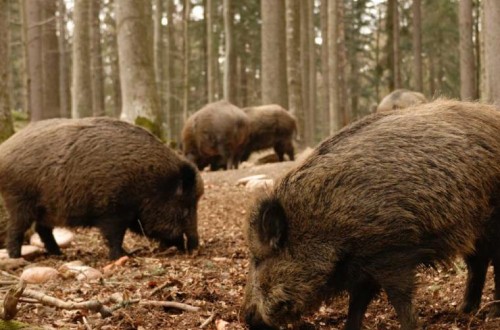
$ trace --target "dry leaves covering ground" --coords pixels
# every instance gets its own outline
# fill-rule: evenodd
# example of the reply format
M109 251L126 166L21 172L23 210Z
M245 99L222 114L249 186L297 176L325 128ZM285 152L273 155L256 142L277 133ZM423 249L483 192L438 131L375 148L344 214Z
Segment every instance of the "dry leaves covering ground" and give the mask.
M96 299L106 302L111 295L118 293L128 300L138 299L181 302L202 308L199 312L190 312L133 304L114 311L113 316L103 319L99 315L84 310L76 311L66 311L31 303L21 303L22 308L17 317L21 321L49 328L80 329L196 329L205 322L205 329L245 329L238 315L243 293L248 262L243 230L247 209L252 199L252 194L234 183L241 177L263 173L275 178L295 165L290 162L270 164L232 171L210 173L204 171L205 193L199 204L199 228L201 240L201 248L192 256L180 254L173 249L159 254L155 244L138 235L126 234L125 247L134 254L123 266L115 267L99 281L79 281L74 278L59 278L42 285L27 286L64 300L80 301ZM486 320L484 311L475 317L458 314L457 309L463 292L466 273L462 264L458 261L453 269L423 271L420 276L421 283L416 300L419 315L425 329L500 329L500 320ZM85 264L101 270L108 264L106 248L97 230L78 229L72 246L64 250L65 256L56 257L38 256L31 260L32 265L51 266L57 268L67 261L80 260ZM312 316L305 319L300 329L341 329L346 318L347 306L347 297L339 297ZM367 329L398 329L395 312L382 295L370 305L364 322ZM483 301L492 299L492 280L490 271ZM4 272L0 280L11 281L11 277ZM1 286L0 299L5 294L6 286ZM19 275L22 270L16 270L12 274Z

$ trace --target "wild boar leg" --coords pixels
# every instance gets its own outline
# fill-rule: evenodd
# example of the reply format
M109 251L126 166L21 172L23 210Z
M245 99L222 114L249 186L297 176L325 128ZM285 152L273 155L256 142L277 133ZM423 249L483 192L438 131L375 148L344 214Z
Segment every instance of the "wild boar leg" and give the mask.
M37 222L35 228L36 231L39 235L41 239L48 254L54 255L58 255L62 254L60 249L57 243L56 242L52 232L53 228L48 226L43 225Z
M375 295L379 292L380 288L376 285L372 283L368 282L363 282L365 283L360 283L350 292L349 297L349 304L348 315L344 330L357 330L361 329L363 319L367 308L369 304Z
M489 262L489 257L479 250L478 249L475 254L467 257L465 259L468 271L467 277L466 288L462 305L460 309L465 313L469 313L478 309L480 304L482 292L484 286L487 269Z
M400 281L393 286L389 286L382 285L386 292L390 302L394 307L399 321L401 325L401 330L414 330L418 329L418 324L412 301L413 299L413 293L415 289L415 275L412 273L401 271L398 277Z
M122 247L124 237L127 227L126 222L118 217L109 217L109 218L99 221L99 228L104 238L106 239L109 250L109 259L114 260L119 258L126 254Z
M35 208L23 203L11 208L9 213L10 219L7 230L6 241L6 248L8 252L10 258L21 258L21 248L23 241L25 232L29 229L31 225L36 219L36 215ZM5 200L6 206L9 201Z

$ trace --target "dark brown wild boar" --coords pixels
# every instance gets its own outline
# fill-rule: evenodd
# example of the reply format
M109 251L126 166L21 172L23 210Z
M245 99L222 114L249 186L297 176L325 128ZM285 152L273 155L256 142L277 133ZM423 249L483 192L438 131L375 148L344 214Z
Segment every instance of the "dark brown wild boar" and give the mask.
M247 142L249 131L249 120L242 110L227 101L219 101L206 105L189 117L184 125L182 133L182 142L183 152L186 157L198 166L200 170L209 165L215 170L220 163L227 169L237 168L245 145Z
M381 112L394 110L406 108L428 102L425 96L421 93L408 90L404 89L397 89L392 92L383 98L377 108L377 112Z
M416 273L419 266L434 266L451 262L455 256L464 256L468 269L468 276L462 311L471 313L479 306L487 268L491 259L495 269L495 300L500 299L500 159L500 113L491 106L451 101L437 101L420 106L414 111L396 111L371 115L345 128L319 145L310 157L280 180L269 195L260 199L250 214L247 235L251 259L243 311L251 329L274 329L299 320L304 313L313 312L323 303L344 290L350 295L349 308L345 329L356 330L361 329L362 320L369 303L381 290L385 291L398 316L402 330L417 330L418 324L412 301L416 287ZM500 306L494 305L489 312L496 316L500 315Z
M183 251L185 247L190 251L198 246L197 217L197 202L203 191L203 184L198 172L191 163L177 155L147 131L139 127L112 118L87 118L83 119L53 119L32 123L0 145L0 191L10 216L7 234L7 247L10 257L19 257L24 232L34 223L36 229L50 254L61 254L52 233L53 226L94 226L99 228L109 247L110 258L115 259L123 254L122 243L125 232L129 229L157 240L164 246L176 246Z
M294 151L293 140L297 131L297 122L294 116L282 107L275 104L261 106L244 108L243 110L249 118L250 122L250 132L249 139L242 158L243 161L247 160L252 152L269 148L273 148L280 162L284 160L284 154L287 154L290 160L294 160Z

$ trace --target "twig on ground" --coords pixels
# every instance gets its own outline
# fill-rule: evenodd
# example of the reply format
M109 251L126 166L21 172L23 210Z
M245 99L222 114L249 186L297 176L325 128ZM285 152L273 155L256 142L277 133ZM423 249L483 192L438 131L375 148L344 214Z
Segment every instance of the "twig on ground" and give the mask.
M18 311L17 305L19 300L23 294L23 291L25 291L26 286L25 282L21 280L17 287L11 288L7 293L4 300L3 305L0 311L0 318L6 321L12 320L16 315Z
M166 281L166 282L159 286L153 290L151 292L149 296L151 297L157 293L162 290L166 287L172 284L172 282L170 281Z
M196 312L200 310L200 307L193 306L183 303L168 301L158 301L135 299L127 300L118 298L117 296L110 296L111 300L118 304L114 306L109 310L114 311L120 309L133 304L136 304L144 306L153 306L177 309L190 312Z
M214 319L217 314L218 313L213 313L198 327L201 329L205 328L206 327L213 322Z
M472 322L478 317L480 313L490 306L495 304L500 303L500 300L494 300L484 304L475 314L471 316L469 321L467 329L470 330L471 328Z
M100 313L103 318L108 317L112 315L112 311L97 300L93 300L81 302L67 302L54 297L49 296L41 292L36 291L28 289L26 289L23 294L23 296L36 299L42 304L57 307L63 309L73 310L78 309L87 309L91 311Z

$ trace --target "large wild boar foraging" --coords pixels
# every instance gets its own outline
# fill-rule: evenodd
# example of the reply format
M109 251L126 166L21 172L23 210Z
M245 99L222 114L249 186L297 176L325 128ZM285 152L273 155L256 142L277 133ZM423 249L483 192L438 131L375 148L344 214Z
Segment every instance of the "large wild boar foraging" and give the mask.
M277 156L279 161L283 161L285 153L290 160L294 160L294 152L293 139L297 131L297 122L294 116L292 115L282 107L275 104L261 106L244 108L243 110L249 118L250 122L250 135L243 155L241 160L247 160L252 152L268 148L273 148Z
M217 169L221 165L227 169L237 168L246 143L248 138L249 130L249 119L241 109L226 101L219 101L206 105L189 117L184 125L182 133L182 140L183 152L186 157L198 166L200 170L209 165L213 169Z
M349 308L345 329L361 329L362 319L370 302L377 293L384 290L395 309L402 329L413 330L419 326L412 302L416 285L415 276L419 266L435 266L449 263L457 256L464 256L468 269L468 277L462 311L471 313L479 306L487 268L491 259L495 268L495 300L500 299L500 214L500 113L487 105L449 101L439 101L419 106L414 112L405 110L374 114L354 123L322 143L303 163L283 177L270 194L260 199L250 214L247 232L251 260L243 310L247 322L252 329L273 328L298 321L304 313L315 311L321 304L344 290L350 295ZM489 311L496 316L500 315L500 306L494 305Z
M377 108L377 112L381 112L402 109L421 104L427 103L426 97L421 93L408 90L404 89L397 89L392 92L383 98Z
M61 254L52 234L53 226L94 226L99 228L109 247L111 259L115 259L123 255L122 242L127 228L157 240L164 246L173 246L190 251L198 246L197 217L197 202L203 191L203 184L198 172L190 162L178 156L146 130L124 122L108 118L86 118L82 119L54 119L32 123L0 145L0 191L10 216L7 233L7 247L10 257L19 257L24 233L33 223L49 254Z

